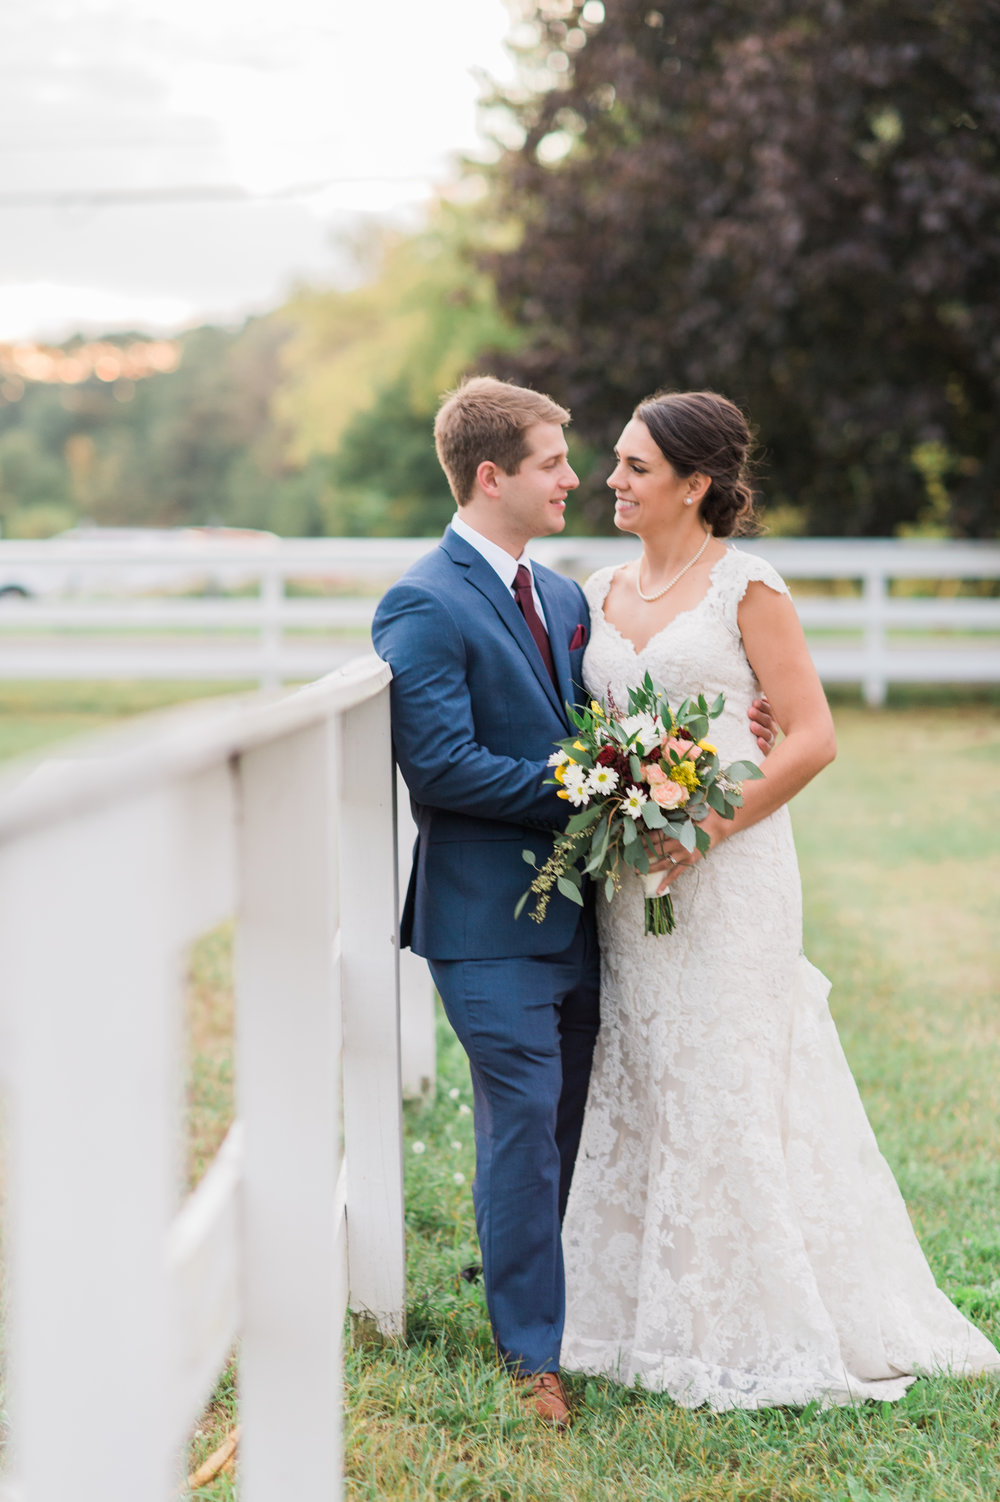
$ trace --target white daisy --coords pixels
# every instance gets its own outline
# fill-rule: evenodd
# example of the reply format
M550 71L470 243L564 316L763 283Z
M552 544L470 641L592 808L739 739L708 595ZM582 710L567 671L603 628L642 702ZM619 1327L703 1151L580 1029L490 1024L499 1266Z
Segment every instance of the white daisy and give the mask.
M658 718L643 712L625 717L620 723L627 739L636 736L631 748L646 754L658 744L663 734L662 724Z
M648 797L643 790L631 784L628 789L621 805L623 811L635 820L640 817L643 805L648 801Z
M617 787L619 782L619 774L611 767L598 764L591 771L584 786L590 792L612 793Z
M570 759L567 751L563 750L557 750L550 755L547 762L548 766L554 768L563 764Z

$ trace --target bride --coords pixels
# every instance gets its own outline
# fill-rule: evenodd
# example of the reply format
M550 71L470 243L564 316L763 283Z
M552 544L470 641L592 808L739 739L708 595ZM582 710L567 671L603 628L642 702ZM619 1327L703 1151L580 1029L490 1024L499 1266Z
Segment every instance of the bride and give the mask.
M752 509L746 471L750 434L741 412L723 397L705 392L660 395L641 404L621 435L612 476L616 526L643 540L639 561L597 572L586 585L593 625L583 670L588 693L627 702L627 688L649 672L674 704L691 693L725 694L725 710L711 730L722 762L761 757L746 720L746 706L763 689L785 734L731 823L710 812L703 826L713 842L704 860L671 840L664 845L664 869L677 916L672 936L644 938L640 881L631 872L611 904L598 903L602 954L602 1023L564 1231L567 1295L563 1367L668 1392L679 1404L722 1409L899 1398L920 1371L978 1372L1000 1366L1000 1356L936 1286L889 1168L878 1149L827 1008L828 983L801 953L801 894L787 803L835 754L833 723L786 586L769 564L725 544Z

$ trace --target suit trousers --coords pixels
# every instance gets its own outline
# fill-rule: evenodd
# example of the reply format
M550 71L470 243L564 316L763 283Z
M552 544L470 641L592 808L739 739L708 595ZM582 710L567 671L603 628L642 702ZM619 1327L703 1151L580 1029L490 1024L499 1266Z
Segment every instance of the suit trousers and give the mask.
M474 1096L476 1171L473 1193L489 1317L502 1359L514 1371L527 1374L558 1370L565 1300L560 1230L579 1142L594 1047L599 1024L599 959L591 888L570 945L555 955L428 962L445 1011L469 1058Z

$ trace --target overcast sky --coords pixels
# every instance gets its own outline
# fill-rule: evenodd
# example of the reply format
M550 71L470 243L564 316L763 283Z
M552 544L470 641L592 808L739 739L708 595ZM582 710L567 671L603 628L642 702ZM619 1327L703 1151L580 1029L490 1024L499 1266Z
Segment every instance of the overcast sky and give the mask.
M7 2L0 67L0 340L52 338L129 326L167 328L189 322L229 319L279 303L296 278L327 283L344 270L336 239L364 214L413 215L451 176L455 153L483 153L476 106L484 75L507 80L512 66L503 45L511 20L502 0L28 0Z

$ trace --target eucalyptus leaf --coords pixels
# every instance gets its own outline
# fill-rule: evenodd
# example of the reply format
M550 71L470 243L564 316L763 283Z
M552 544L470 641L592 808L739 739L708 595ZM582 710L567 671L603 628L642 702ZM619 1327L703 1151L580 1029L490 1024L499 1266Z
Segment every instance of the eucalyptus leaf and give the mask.
M726 774L731 780L736 781L754 780L762 778L764 774L755 763L745 760L732 763L727 769Z
M633 844L638 837L635 822L630 816L626 816L623 821L622 828L622 835L624 847L627 848Z
M596 832L596 836L591 848L591 861L595 863L595 870L603 861L607 852L609 840L611 820L609 815L603 826L599 824Z
M711 808L723 816L732 816L727 811L727 805L725 796L721 790L713 783L706 788L706 799Z
M596 804L572 816L567 823L565 832L569 835L577 834L585 830L602 815L602 805Z
M530 895L530 890L523 894L515 905L514 914L515 920L519 918Z
M656 803L651 800L642 806L641 816L646 827L652 829L661 829L666 826L667 821L659 807Z
M561 894L579 906L583 907L583 898L580 889L576 886L564 875L560 875L557 879L556 885Z
M681 825L674 825L670 826L670 832L684 847L688 852L693 852L696 847L696 828L686 820Z
M610 821L610 814L603 814L593 832L590 845L590 855L592 856L602 843L602 839L606 839L607 829L607 825Z
M524 849L522 852L522 859L531 866L536 869L537 869L536 857L534 852L529 849Z

